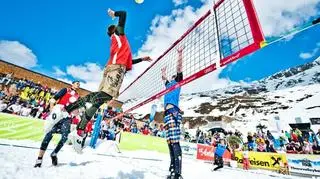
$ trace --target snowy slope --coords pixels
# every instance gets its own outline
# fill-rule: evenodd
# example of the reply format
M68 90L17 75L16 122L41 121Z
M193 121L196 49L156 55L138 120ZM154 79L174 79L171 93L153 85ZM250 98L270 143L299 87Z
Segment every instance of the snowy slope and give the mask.
M312 62L282 71L261 80L250 83L241 83L221 89L199 93L182 95L180 101L180 106L183 111L186 118L184 122L188 121L191 123L190 127L194 128L198 126L205 128L211 128L213 120L221 120L221 116L228 117L227 127L231 129L237 128L245 132L255 130L255 126L260 123L264 123L269 126L274 126L274 117L279 116L281 123L282 129L288 129L288 123L294 123L296 117L301 117L303 122L308 122L310 117L320 117L320 57ZM159 112L163 110L163 100L161 99L150 103L134 111L137 117L142 117L150 112L151 104L157 104ZM124 105L124 109L129 106L132 106L133 101Z
M70 146L65 146L62 151L58 154L59 165L56 167L52 167L49 155L50 151L45 154L43 168L33 168L34 163L38 152L39 143L33 143L29 141L16 141L0 140L0 164L1 162L0 178L7 179L14 179L12 178L23 179L41 179L59 179L63 178L70 179L85 179L89 178L94 179L103 178L114 179L164 179L167 173L167 169L169 164L169 156L162 154L148 151L124 152L120 154L115 154L107 150L106 145L101 145L95 150L87 148L81 156L71 150ZM297 178L299 177L286 176L271 172L258 170L252 171L247 171L225 168L220 171L212 172L212 165L199 161L183 158L183 174L184 179L193 179L200 178L204 179L217 178L231 179L239 176L243 179L250 179L255 178L260 179L275 178ZM31 148L16 147L4 145L4 144L24 146Z

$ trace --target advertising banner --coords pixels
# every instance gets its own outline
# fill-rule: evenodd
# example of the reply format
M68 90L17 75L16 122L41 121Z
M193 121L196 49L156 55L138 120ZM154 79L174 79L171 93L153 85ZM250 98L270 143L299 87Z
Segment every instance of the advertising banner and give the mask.
M207 145L199 144L197 144L197 159L201 160L212 161L214 160L215 147ZM227 150L226 149L223 155L224 162L229 162L231 158L231 153Z
M183 156L184 157L186 157L192 159L196 159L197 157L197 144L193 143L185 142L181 141L180 144Z
M286 154L282 153L275 153L255 152L249 152L249 156L250 168L256 168L274 170L279 170L282 165L287 162ZM235 155L236 161L240 164L244 163L243 162L243 156L242 152L236 152Z
M289 167L289 171L295 173L299 173L311 175L316 176L320 176L320 156L318 155L313 155L295 154L287 154L288 161Z

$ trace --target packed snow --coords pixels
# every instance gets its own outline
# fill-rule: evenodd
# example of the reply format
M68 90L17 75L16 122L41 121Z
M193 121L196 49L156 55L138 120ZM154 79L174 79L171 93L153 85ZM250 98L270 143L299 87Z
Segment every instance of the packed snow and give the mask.
M133 152L125 151L118 153L111 149L109 143L105 141L100 143L95 150L88 147L84 149L84 153L80 155L74 152L70 146L66 145L58 155L59 164L55 167L51 165L50 150L45 154L42 168L33 168L34 163L37 158L39 143L30 141L14 141L0 139L0 163L2 164L0 172L0 178L8 179L17 178L33 178L31 179L44 178L48 179L55 178L66 178L70 179L89 178L100 178L139 179L162 179L166 178L169 161L169 156L165 154L149 151L137 151ZM193 159L183 158L183 175L184 179L207 178L236 178L240 176L244 179L261 179L277 177L278 178L298 178L296 177L281 175L273 172L258 170L253 170L244 172L240 169L233 169L226 167L220 171L212 172L212 164L206 163ZM50 144L49 149L54 147Z

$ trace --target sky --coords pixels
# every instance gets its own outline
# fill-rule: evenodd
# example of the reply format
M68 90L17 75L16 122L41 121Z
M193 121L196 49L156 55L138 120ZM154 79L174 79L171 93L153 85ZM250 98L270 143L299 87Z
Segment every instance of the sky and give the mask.
M155 59L162 53L175 41L199 18L212 6L213 2L209 0L163 0L159 1L145 0L142 4L138 4L133 0L93 0L89 1L81 0L56 1L40 0L27 1L19 0L1 1L0 12L0 59L1 59L70 83L74 79L81 80L83 87L90 90L96 90L101 79L103 68L109 57L110 40L106 34L106 29L108 25L117 23L106 14L108 8L127 11L126 35L129 40L134 57L149 55ZM303 32L289 37L284 40L269 46L200 79L184 88L184 92L194 92L224 87L232 83L247 82L261 79L284 69L309 62L315 59L320 55L320 36L316 33L320 31L320 27L317 26ZM289 4L287 0L270 1L266 0L253 0L261 23L262 29L267 39L273 39L281 36L291 30L308 22L313 18L320 16L320 0L291 0ZM135 67L126 77L123 87L127 85L141 73L151 63L143 62ZM205 83L208 79L213 83Z

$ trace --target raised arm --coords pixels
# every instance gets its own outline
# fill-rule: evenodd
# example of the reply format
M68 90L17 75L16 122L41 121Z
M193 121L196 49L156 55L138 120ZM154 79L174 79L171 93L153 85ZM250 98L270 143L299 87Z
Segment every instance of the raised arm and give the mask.
M119 34L120 35L124 35L124 32L126 20L126 11L116 11L115 13L115 17L119 17L118 22L117 31Z
M184 47L185 49L184 45L182 46L177 49L178 54L177 67L177 73L182 73L182 64L183 54L182 56L183 53Z
M124 31L126 20L126 11L114 11L110 9L108 9L108 15L113 18L118 17L119 17L117 28L117 31L115 31L119 34L117 35L124 35Z
M178 54L177 65L177 74L175 78L175 81L179 82L183 80L183 75L182 70L183 72L182 65L183 55L183 51L185 47L183 44L182 46L180 46L177 50Z
M168 81L166 71L166 67L164 67L161 69L162 79L163 81L167 82Z

